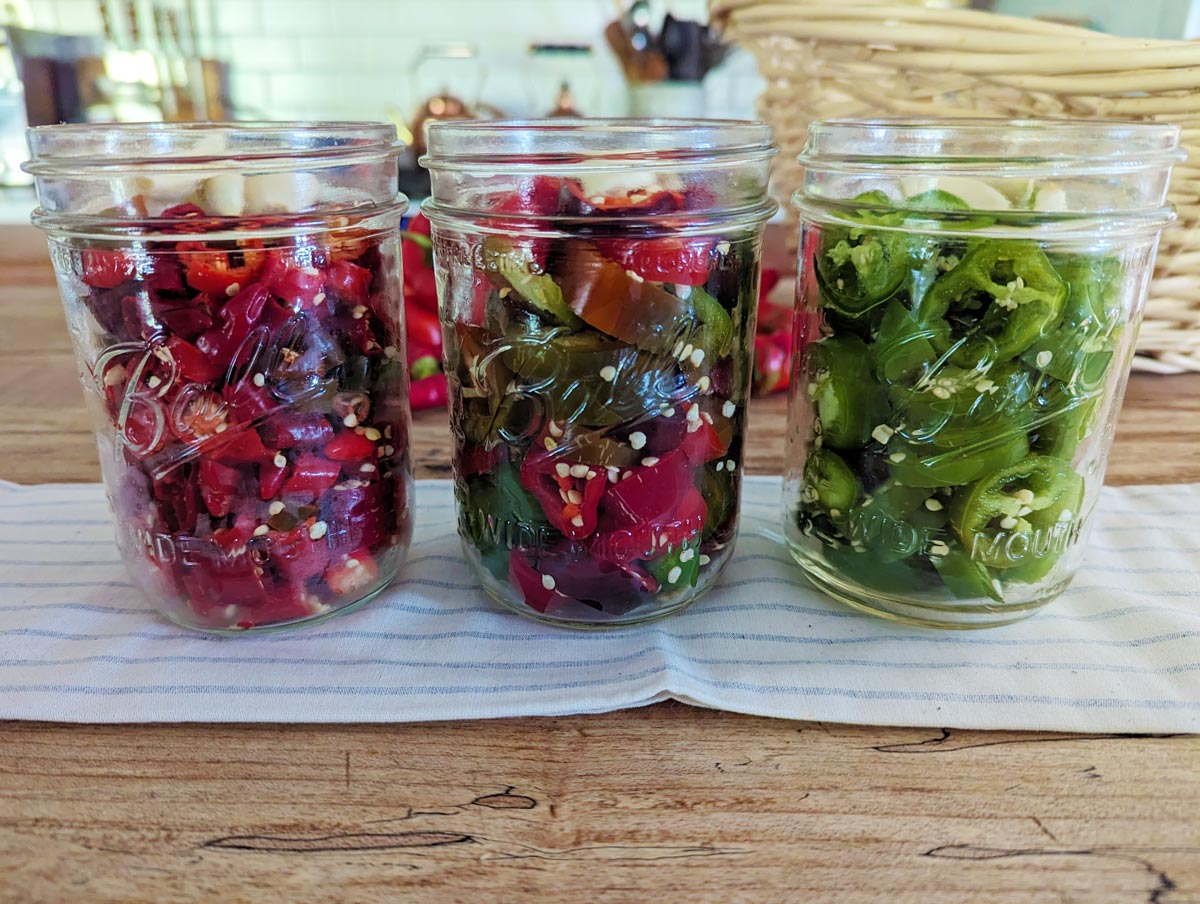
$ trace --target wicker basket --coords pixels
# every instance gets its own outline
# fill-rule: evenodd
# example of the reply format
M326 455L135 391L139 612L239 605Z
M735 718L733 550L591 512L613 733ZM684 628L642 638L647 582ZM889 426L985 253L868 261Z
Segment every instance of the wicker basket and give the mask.
M1072 118L1162 121L1180 123L1190 160L1175 169L1170 196L1178 211L1179 223L1163 234L1134 367L1160 373L1200 371L1200 42L1127 39L1061 25L967 9L922 7L875 0L711 0L712 15L730 37L752 51L768 86L760 102L760 114L773 125L782 151L774 179L788 195L801 184L801 169L795 162L811 121L844 116L992 116L1006 118Z

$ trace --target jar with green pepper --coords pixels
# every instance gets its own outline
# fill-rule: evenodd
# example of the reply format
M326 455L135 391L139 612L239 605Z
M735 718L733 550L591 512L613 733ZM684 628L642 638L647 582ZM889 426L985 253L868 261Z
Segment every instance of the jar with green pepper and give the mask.
M743 447L764 224L778 207L766 194L771 132L761 123L722 121L554 120L523 122L439 123L429 127L429 167L433 196L424 208L431 223L451 409L457 523L467 559L486 591L507 608L540 621L575 627L614 626L659 618L678 611L712 586L730 559L737 531Z
M1173 217L1165 198L1172 165L1182 157L1177 127L1160 124L1046 122L849 120L813 124L802 156L806 182L793 199L801 218L796 347L789 412L784 503L785 534L792 553L814 584L845 603L884 617L931 626L962 628L1005 624L1030 615L1062 592L1079 568L1126 381L1160 231Z

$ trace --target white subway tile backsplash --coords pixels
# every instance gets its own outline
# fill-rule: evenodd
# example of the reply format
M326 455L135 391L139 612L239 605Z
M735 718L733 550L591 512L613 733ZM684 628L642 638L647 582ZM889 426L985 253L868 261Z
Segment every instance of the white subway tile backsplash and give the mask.
M66 33L79 34L102 34L102 22L96 0L52 0L52 4L46 0L33 3L35 17L40 18L40 10L52 5L54 9L51 17L54 23L51 27Z
M469 102L483 101L514 117L546 114L558 86L552 67L530 61L529 46L534 43L583 43L593 45L593 62L570 77L579 109L590 115L623 115L627 110L627 91L621 71L603 36L603 28L614 15L613 0L197 0L202 48L230 60L232 96L240 113L275 118L350 117L384 118L396 112L409 120L427 94L444 86L444 80L414 69L424 47L448 43L475 44L483 88L473 85L468 65L448 85ZM33 0L39 27L97 33L101 30L95 0ZM710 84L709 96L722 113L752 114L756 81L742 73L733 84ZM651 0L657 16L669 9L680 18L705 18L706 0ZM189 0L154 0L182 9Z
M287 71L301 71L300 38L294 37L251 35L234 35L225 39L224 52L237 69L274 72Z

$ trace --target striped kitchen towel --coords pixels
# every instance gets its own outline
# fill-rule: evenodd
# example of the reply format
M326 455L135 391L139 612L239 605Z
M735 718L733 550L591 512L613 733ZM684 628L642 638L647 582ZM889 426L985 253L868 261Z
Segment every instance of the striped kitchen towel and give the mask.
M1029 621L988 631L960 632L911 628L849 612L809 587L778 541L779 478L748 478L738 550L719 587L688 611L647 626L597 632L553 629L498 610L480 593L461 558L449 481L419 482L418 525L408 565L392 588L357 612L305 629L258 637L213 637L188 633L162 621L129 582L115 548L105 496L98 485L0 486L0 718L110 723L161 721L264 722L383 722L600 712L672 698L708 707L784 718L914 726L1128 732L1200 732L1200 485L1105 489L1086 567L1059 601Z

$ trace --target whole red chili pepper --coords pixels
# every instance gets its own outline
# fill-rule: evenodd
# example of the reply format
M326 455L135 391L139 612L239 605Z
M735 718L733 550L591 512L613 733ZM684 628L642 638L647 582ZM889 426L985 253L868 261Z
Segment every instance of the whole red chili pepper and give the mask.
M405 309L407 336L409 343L426 350L435 356L440 356L443 344L441 325L437 316L424 308L406 302Z
M445 406L448 398L448 390L445 374L440 372L413 382L410 389L410 402L412 410L422 410Z
M407 308L415 306L436 315L438 311L438 303L436 279L433 269L412 267L406 264L404 280L404 294L406 302L412 302Z
M753 383L755 392L765 394L783 390L788 387L790 379L790 335L782 333L756 335Z

